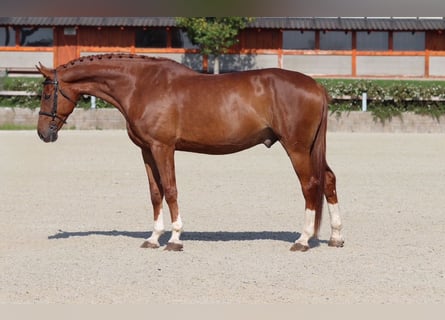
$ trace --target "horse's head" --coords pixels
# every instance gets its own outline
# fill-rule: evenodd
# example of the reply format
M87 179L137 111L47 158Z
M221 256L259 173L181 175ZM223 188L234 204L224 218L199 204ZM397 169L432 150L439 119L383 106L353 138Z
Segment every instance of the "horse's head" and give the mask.
M41 99L41 103L37 128L39 137L45 142L53 142L57 140L59 130L63 125L68 117L72 112L80 95L69 89L66 83L65 83L58 78L57 70L44 67L41 63L36 67L45 78L43 85L43 89Z

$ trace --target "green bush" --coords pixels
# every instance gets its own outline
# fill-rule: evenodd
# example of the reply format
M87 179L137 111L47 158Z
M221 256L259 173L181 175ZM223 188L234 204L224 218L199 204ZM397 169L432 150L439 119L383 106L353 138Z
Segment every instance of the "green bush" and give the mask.
M43 78L34 78L26 77L28 78L14 77L5 77L0 79L0 90L17 91L24 91L36 94L31 96L0 96L0 106L5 107L22 107L34 109L40 107L40 103ZM87 109L91 107L90 96L82 96L77 105L79 107ZM103 100L98 98L96 101L96 108L112 108L113 106Z
M389 81L367 80L358 80L354 81L348 80L339 80L323 79L318 81L325 86L332 98L330 109L333 113L361 110L363 92L367 92L367 109L373 114L374 118L383 121L388 120L395 116L399 116L404 112L413 112L417 114L429 115L437 119L445 113L445 101L440 101L445 99L445 83L438 81L434 82L424 81ZM351 97L349 101L341 98L345 96Z
M333 99L330 105L330 109L332 113L355 111L361 110L361 100L363 92L367 92L368 99L367 103L368 109L373 115L376 120L384 121L408 111L424 115L429 115L437 119L445 113L445 99L445 81L434 81L376 80L361 80L317 79L320 83L324 85ZM32 96L0 97L0 106L38 108L40 104L40 98L42 87L42 78L17 78L5 77L0 79L0 90L12 90L32 92L38 95ZM84 96L78 102L78 107L87 109L91 107L90 97ZM100 99L96 99L97 108L112 108L112 105ZM340 98L345 96L351 97L348 101Z
M25 91L31 93L41 92L41 79L33 78L19 78L3 77L0 82L0 90L17 91ZM0 106L15 107L25 107L34 109L39 106L40 100L40 95L36 96L32 96L0 96Z

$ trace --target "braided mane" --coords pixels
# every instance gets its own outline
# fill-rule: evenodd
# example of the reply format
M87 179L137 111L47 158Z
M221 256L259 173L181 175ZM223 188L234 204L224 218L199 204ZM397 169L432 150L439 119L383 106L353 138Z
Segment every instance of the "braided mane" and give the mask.
M82 64L87 64L93 62L105 61L112 60L116 60L123 61L121 60L130 61L144 61L151 62L160 61L158 62L165 61L169 61L175 63L179 63L173 60L167 58L155 57L151 57L142 55L123 53L109 53L111 54L106 54L92 55L81 57L70 61L60 66L61 67L66 69L75 66Z

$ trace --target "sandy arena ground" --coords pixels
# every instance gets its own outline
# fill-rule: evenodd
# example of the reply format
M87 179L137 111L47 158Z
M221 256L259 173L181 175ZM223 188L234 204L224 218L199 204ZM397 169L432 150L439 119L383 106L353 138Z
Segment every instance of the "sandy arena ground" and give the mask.
M326 209L319 245L305 253L288 251L303 226L303 199L296 177L279 142L270 149L260 146L234 155L212 156L177 152L176 159L180 211L185 224L184 251L178 253L138 248L153 226L146 176L139 150L129 140L124 131L63 131L54 145L40 142L35 132L0 132L0 303L443 303L445 299L445 211L444 206L445 168L445 135L328 133L328 161L336 173L346 242L343 249L327 247L330 231ZM170 228L168 210L164 210L166 225ZM168 239L169 233L161 238L163 245Z

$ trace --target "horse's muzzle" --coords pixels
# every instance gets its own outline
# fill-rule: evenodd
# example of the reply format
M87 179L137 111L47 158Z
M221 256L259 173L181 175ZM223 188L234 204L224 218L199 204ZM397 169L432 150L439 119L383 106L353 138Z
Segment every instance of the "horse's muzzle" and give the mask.
M42 131L38 130L38 135L42 141L46 142L47 143L56 141L58 137L58 132L57 127L50 125L46 131L47 132L40 132Z

